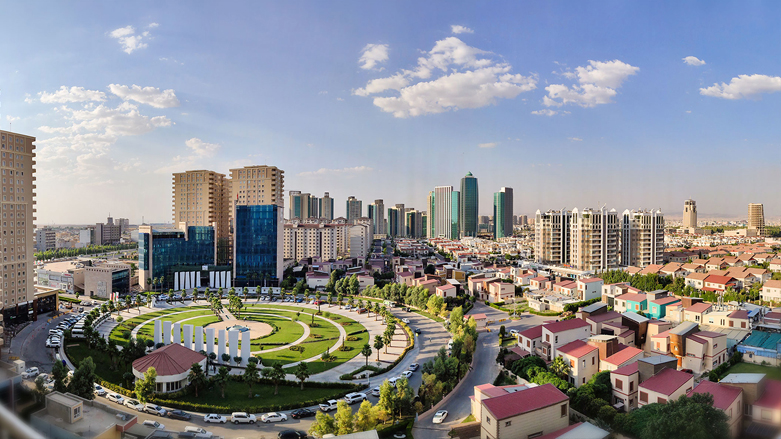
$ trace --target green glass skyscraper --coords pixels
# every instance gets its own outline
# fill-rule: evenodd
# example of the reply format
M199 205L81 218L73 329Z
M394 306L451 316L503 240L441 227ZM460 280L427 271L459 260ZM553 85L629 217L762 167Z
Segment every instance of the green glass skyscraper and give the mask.
M478 181L469 171L466 176L461 179L460 194L460 211L458 216L460 225L460 237L473 237L477 236L478 228L478 210L479 206L478 185Z
M494 193L493 211L494 215L494 235L495 239L512 236L513 232L513 189L511 188L504 187L498 192Z
M460 222L459 220L461 211L460 204L460 191L453 191L451 194L452 199L451 206L451 239L459 239L460 227Z

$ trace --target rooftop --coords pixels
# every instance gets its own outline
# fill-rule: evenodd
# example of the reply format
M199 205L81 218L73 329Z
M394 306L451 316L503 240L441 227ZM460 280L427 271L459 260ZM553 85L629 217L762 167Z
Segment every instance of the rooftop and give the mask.
M609 312L600 314L593 315L586 318L587 321L591 321L596 323L618 318L621 319L621 314L614 311Z
M781 408L781 381L767 379L765 385L765 390L761 397L754 402L754 406L776 409Z
M581 319L577 318L558 322L543 325L545 326L542 327L552 333L556 333L566 331L583 327L591 327L588 323Z
M640 387L652 391L668 396L670 395L693 379L692 375L685 372L678 371L670 368L665 368L662 371L640 384Z
M522 391L509 394L488 399L482 402L488 411L498 420L504 419L544 408L556 404L568 401L568 397L554 386L549 383L544 385L530 388Z
M625 300L639 303L643 301L647 300L646 296L645 294L631 293L625 293L615 298L618 299Z
M698 313L702 313L713 307L710 303L701 302L693 305L687 308L685 308L685 311L690 312Z
M598 348L594 346L590 345L585 342L581 340L576 340L558 348L557 351L568 355L573 357L578 358L582 357L593 351L598 350Z
M527 338L532 339L540 338L542 334L542 331L543 325L539 325L520 332L520 335Z
M704 380L686 395L690 397L694 394L701 394L708 393L712 395L714 400L713 406L719 409L726 411L735 400L740 396L742 389L705 380Z
M608 436L609 433L590 423L584 422L580 422L540 437L537 439L603 439Z
M612 371L611 370L611 374L614 374L626 376L631 375L638 372L638 362L635 362L619 368Z
M772 333L761 331L753 331L742 343L743 345L761 348L771 350L776 350L778 343L781 343L781 334L777 333Z
M759 373L730 373L719 382L724 383L732 383L736 384L757 383L761 381L765 378L765 374Z
M197 352L178 344L170 344L154 351L149 354L134 361L132 365L133 370L143 374L149 367L154 367L159 376L166 376L182 374L190 369L194 363L199 363L207 358Z
M622 364L639 354L643 352L642 350L634 347L624 345L624 348L610 356L604 359L603 361L617 366Z

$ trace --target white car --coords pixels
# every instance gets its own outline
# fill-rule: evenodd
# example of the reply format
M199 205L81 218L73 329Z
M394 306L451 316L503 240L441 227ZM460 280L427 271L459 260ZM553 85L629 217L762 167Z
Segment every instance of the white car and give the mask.
M391 386L395 387L397 382L399 378L398 377L394 377L389 379L388 378L388 383L389 382Z
M112 394L108 394L106 398L110 401L115 402L119 404L124 404L124 398L122 395L114 393L110 393Z
M410 323L408 318L403 318L402 321L403 323L408 324Z
M403 372L402 371L401 377L409 379L411 376L412 378L413 372L408 370Z
M186 426L184 431L187 433L191 433L196 436L193 437L202 438L211 438L213 435L213 433L209 432L202 428L194 426Z
M59 339L55 340L47 339L45 345L48 348L59 348L61 344L60 340Z
M156 430L163 430L165 429L165 425L153 420L147 420L143 422L143 425L152 428Z
M33 367L29 368L24 372L21 375L23 379L30 379L36 377L39 373L39 369L36 367Z
M321 411L326 412L333 410L336 410L337 408L338 401L336 400L329 400L325 403L318 404Z
M208 414L204 416L204 422L209 423L217 423L224 424L227 422L227 418L223 416L216 414Z
M265 423L285 421L288 419L286 414L274 412L270 412L265 414L261 416L261 420Z
M372 396L379 397L380 395L380 387L376 387L372 389L371 390L371 394Z
M94 391L95 395L99 396L103 396L102 397L107 395L107 391L101 386L97 384L94 384Z
M127 399L129 400L125 400L124 405L129 408L134 409L137 411L143 411L144 405L138 401L131 399Z
M231 419L234 424L244 423L255 424L256 420L256 416L252 414L248 414L244 412L235 412L231 414Z
M348 393L344 398L344 399L347 403L351 405L357 403L362 402L367 399L366 398L366 394L362 393Z
M52 336L52 335L61 336L63 335L63 331L62 330L54 329L50 329L49 331L49 335Z
M441 424L447 416L449 412L445 410L441 410L436 412L433 418L433 423L437 424Z
M517 336L519 332L515 329L511 329L510 332L511 335L513 336Z
M419 367L419 364L417 363L413 363L409 366L409 370L415 372L413 371L417 371Z

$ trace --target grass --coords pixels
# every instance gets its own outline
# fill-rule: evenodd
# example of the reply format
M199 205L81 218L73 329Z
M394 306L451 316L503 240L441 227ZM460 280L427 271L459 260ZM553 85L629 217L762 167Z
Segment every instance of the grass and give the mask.
M179 308L174 308L156 311L134 317L125 321L113 328L109 337L122 346L126 346L128 339L122 336L120 332L127 330L132 330L137 326L151 319L173 313L189 310L201 310L206 308L202 306L197 307Z
M475 417L471 414L465 418L461 423L465 423L474 422L476 421Z
M744 362L742 362L730 367L725 374L734 373L761 373L766 374L767 378L777 380L781 380L781 368L769 366L764 366L756 364Z
M335 357L335 361L323 362L322 360L318 360L308 363L309 372L313 374L322 372L338 366L350 360L361 353L360 352L364 345L369 342L369 335L367 331L354 336L359 339L355 341L346 341L345 346L352 348L348 351L333 350L329 353Z
M269 324L277 330L273 333L268 335L251 341L251 346L253 351L260 350L262 344L284 344L291 343L299 339L304 333L304 328L299 324L283 317L295 318L295 314L284 312L268 312L279 316L263 315L254 315L246 313L242 315L242 319L250 321L255 321Z
M441 317L435 316L424 311L415 309L416 308L411 308L412 312L414 312L427 318L428 318L437 322L443 323L445 321Z
M501 347L508 347L513 346L517 344L517 339L514 337L507 337L509 338L504 338L501 343Z
M131 372L131 365L119 362L117 370L112 370L113 365L108 355L103 352L92 349L88 349L86 342L70 342L66 344L66 353L71 362L77 367L83 359L91 356L96 367L95 374L104 380L119 385L123 384L122 379L122 375L126 372Z
M291 404L297 401L308 401L335 396L343 393L350 387L336 388L308 388L305 383L303 392L298 385L286 386L280 385L278 395L274 395L274 385L254 384L251 389L253 395L261 395L258 397L248 398L249 389L244 382L229 381L225 390L226 398L222 398L219 386L214 386L210 389L199 392L199 398L194 397L194 393L181 396L176 401L195 403L212 403L218 405L253 406L265 406Z
M338 328L331 323L321 319L317 319L318 326L314 327L310 326L310 337L298 346L302 346L305 349L303 353L287 349L283 349L265 354L261 353L260 356L266 366L272 362L286 364L311 358L321 354L335 345L338 341L340 334ZM317 335L321 336L319 339L312 336Z
M210 310L194 310L160 318L159 321L169 321L173 323L199 316L209 316L213 317L212 323L222 320L220 317L214 316L214 313ZM154 322L148 322L139 330L137 336L152 339L154 338ZM194 324L192 320L184 323L187 324Z

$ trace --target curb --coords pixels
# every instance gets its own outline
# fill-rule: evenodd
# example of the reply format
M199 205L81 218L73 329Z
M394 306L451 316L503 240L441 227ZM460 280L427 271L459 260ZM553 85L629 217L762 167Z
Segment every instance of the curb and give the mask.
M452 391L447 394L443 399L428 410L418 415L418 420L431 414L436 412L443 405L450 401L452 397L460 388L466 381L467 377L469 376L473 369L477 352L473 353L473 358L470 364L470 367L466 374L462 377L458 384L454 387Z

